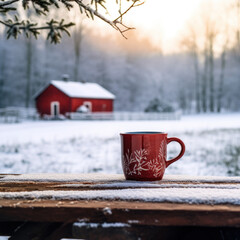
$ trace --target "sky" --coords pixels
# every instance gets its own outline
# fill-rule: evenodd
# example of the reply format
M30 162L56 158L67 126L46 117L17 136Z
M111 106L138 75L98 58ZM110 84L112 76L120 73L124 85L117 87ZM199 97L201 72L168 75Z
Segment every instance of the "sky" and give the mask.
M134 9L132 15L129 11L129 19L138 30L142 32L142 34L149 36L152 40L154 44L164 44L163 48L169 51L174 40L180 34L186 23L192 16L199 6L199 5L202 0L180 0L170 0L166 1L160 0L156 1L152 0L147 0L143 5L139 7Z
M226 21L230 29L236 28L236 15L237 11L230 9L239 0L143 0L144 4L130 10L124 17L124 23L128 26L135 28L134 33L126 34L130 41L127 41L109 25L95 17L95 20L93 21L84 17L84 24L93 29L97 37L101 35L110 39L114 36L118 45L121 40L123 46L131 50L137 35L141 40L143 45L148 45L148 48L157 49L166 54L170 53L180 52L182 51L181 40L187 34L190 25L197 33L198 41L203 41L202 36L204 30L201 25L205 15L209 15L214 20L214 24L216 24L217 28L224 28ZM109 14L105 16L113 21L118 15L118 7L115 0L107 0L106 4ZM84 16L79 13L78 7L76 12L72 11L65 13L70 15L71 21L78 23ZM215 44L216 48L221 48L221 43L225 41L223 33L218 36L218 44ZM123 4L131 4L132 1L122 0L124 11L128 6ZM232 33L228 33L230 40L233 39L233 30ZM105 13L104 9L101 13ZM134 34L134 38L130 36Z
M197 31L199 36L201 35L203 30L200 26L204 16L209 15L211 19L215 22L217 27L220 28L224 25L223 22L227 21L229 25L233 24L234 18L231 11L228 11L231 5L237 0L169 0L145 0L144 4L130 10L125 17L125 23L129 26L136 28L136 33L142 38L147 38L153 46L163 50L164 53L181 52L179 45L180 40L188 30L190 25ZM116 15L116 6L115 1L107 1L107 7L110 14L109 18L114 19ZM111 35L115 31L105 24L107 23L99 22L101 34L107 34ZM227 16L228 13L231 17Z

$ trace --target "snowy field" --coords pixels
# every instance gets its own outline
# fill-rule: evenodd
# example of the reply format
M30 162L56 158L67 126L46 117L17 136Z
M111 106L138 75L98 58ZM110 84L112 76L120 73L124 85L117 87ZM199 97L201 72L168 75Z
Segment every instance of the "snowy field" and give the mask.
M186 143L186 152L183 158L170 166L166 171L166 174L201 175L240 176L240 114L224 114L218 115L183 116L181 120L175 121L42 121L26 122L14 124L0 124L0 173L37 173L41 172L62 173L89 173L93 172L108 173L122 173L121 165L120 146L120 140L119 133L129 131L160 131L167 132L169 137L179 137ZM171 158L177 154L180 148L177 143L172 143L168 145L168 157Z

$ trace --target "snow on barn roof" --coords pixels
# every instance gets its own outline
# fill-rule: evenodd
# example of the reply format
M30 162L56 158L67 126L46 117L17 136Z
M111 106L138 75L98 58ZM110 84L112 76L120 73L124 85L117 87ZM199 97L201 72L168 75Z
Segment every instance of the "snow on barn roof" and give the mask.
M87 98L91 98L110 99L115 99L115 96L107 90L100 86L99 84L95 83L85 83L69 81L63 81L53 80L49 83L51 84L70 97Z
M49 84L38 92L34 95L34 98L37 98L47 87L47 86L52 85L70 97L81 98L105 99L115 99L115 95L113 95L113 94L96 83L85 83L69 81L52 80Z

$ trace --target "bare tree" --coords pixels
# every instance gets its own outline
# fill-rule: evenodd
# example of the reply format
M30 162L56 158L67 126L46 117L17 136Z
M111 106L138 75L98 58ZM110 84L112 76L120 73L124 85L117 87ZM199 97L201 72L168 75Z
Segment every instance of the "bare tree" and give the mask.
M208 52L207 47L205 42L204 52L203 53L204 59L204 63L202 76L201 87L201 99L202 99L201 103L203 112L207 112L207 90L208 76L209 60Z
M1 51L0 56L1 54L0 63L0 107L3 107L4 105L4 87L6 79L5 80L6 76L5 70L6 64L6 58L5 60L6 54L6 50L4 45L3 44Z
M210 6L202 5L202 14L198 15L194 20L194 26L190 25L184 40L184 44L191 53L193 61L195 74L195 90L196 112L204 111L203 112L211 111L209 112L220 111L223 93L225 65L226 65L226 54L228 42L226 39L229 33L224 29L223 25L227 25L227 13L224 13L224 17L217 14L213 14L212 9L214 9L214 5ZM220 61L221 63L220 69L221 73L218 82L216 76L217 68L216 64L218 57L215 51L222 44L222 49ZM228 12L228 9L224 8L224 11ZM201 63L198 59L202 59Z
M214 112L215 106L215 88L214 69L214 49L213 49L216 36L216 32L214 28L213 24L211 24L207 26L208 31L207 31L206 35L208 42L208 48L209 66L209 105L209 110L212 112Z
M194 51L192 52L194 61L195 78L195 94L196 108L196 112L199 113L201 112L200 99L201 101L200 94L200 82L199 65L199 61L198 56L197 47L195 44Z
M217 91L216 102L216 104L217 112L221 112L224 94L225 90L224 88L225 76L225 72L227 61L226 57L229 46L229 35L230 35L228 23L226 21L231 15L231 11L227 11L231 9L226 9L224 16L224 23L221 34L222 34L223 39L222 42L220 60L220 73ZM237 6L238 14L240 14L240 1L238 0L237 2ZM238 33L237 36L239 35Z
M26 49L26 80L25 97L26 95L25 103L25 107L28 108L30 103L31 91L31 82L32 64L32 54L33 49L32 42L32 38L30 37L25 41Z
M238 0L236 0L236 3L234 7L234 11L236 9L237 22L236 23L236 42L237 58L240 63L240 1Z
M45 52L44 57L44 71L45 69L44 76L44 77L45 82L48 78L49 80L49 58L50 50L49 52L50 45L49 47L50 43L47 41L45 41L44 48L45 48L44 51L45 49L44 54Z
M74 48L75 61L74 66L74 81L79 81L79 68L80 60L81 50L81 46L83 35L83 20L81 20L76 26L73 32Z
M224 90L224 82L225 76L226 60L227 44L227 42L225 42L222 53L221 54L221 70L220 74L218 87L217 94L217 112L221 112L222 106L222 102Z
M181 45L189 51L191 56L193 60L194 73L195 77L195 94L194 92L196 105L195 111L198 113L202 112L201 111L201 105L200 82L200 78L199 59L199 48L197 44L197 35L193 27L191 26L189 26L187 35L181 40Z
M219 32L216 26L216 19L212 16L211 12L207 11L209 12L204 12L204 15L202 15L202 20L204 32L203 31L204 37L203 35L204 41L204 48L203 53L204 59L204 63L202 79L202 108L204 112L208 111L213 112L215 111L215 104L216 106L215 99L216 92L215 81L215 73L214 75L215 69L215 56L214 49L216 42L216 38Z

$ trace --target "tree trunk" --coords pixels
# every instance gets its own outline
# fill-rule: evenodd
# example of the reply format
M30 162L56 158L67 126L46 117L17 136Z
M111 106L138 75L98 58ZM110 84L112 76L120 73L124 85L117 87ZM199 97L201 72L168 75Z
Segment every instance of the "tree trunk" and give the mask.
M187 99L186 97L186 93L184 89L181 89L179 92L179 100L180 108L184 111L182 112L187 113L188 107Z
M213 43L213 39L211 36L209 40L210 41L209 52L209 108L211 112L214 112L215 104L215 94L214 77L214 60Z
M208 66L209 68L208 61L208 56L207 49L205 49L204 54L204 71L202 77L201 91L202 95L202 108L203 112L207 112L207 90L208 74Z
M44 64L44 70L45 68L44 77L44 83L48 82L49 80L49 58L50 48L50 44L48 40L46 40L45 43L45 47L44 51L45 49Z
M29 108L30 103L31 91L31 81L32 63L32 41L31 37L27 39L26 40L26 58L27 62L26 71L26 96L25 107L28 108Z
M196 108L196 112L199 113L201 112L200 97L200 89L199 68L198 56L196 51L194 51L193 55L194 59L194 63L195 75L195 94Z
M236 40L237 50L238 54L237 55L238 61L240 61L240 29L238 28L237 27L236 34ZM237 9L237 17L238 15L237 22L237 26L240 26L240 1L238 0L237 1L236 7Z
M240 28L239 30L240 26L240 1L238 0L237 1L236 5L237 9L237 17L238 15L237 21L237 25L238 27L236 31L236 39L237 55L236 53L238 64L240 64Z
M224 49L221 55L221 72L219 82L218 92L217 99L217 112L221 112L222 106L223 89L224 83L225 72L226 62L226 49Z
M0 69L0 108L4 107L4 92L5 76L5 66L6 68L5 61L6 51L4 47L3 47L1 56Z
M78 81L79 77L79 63L80 55L78 54L75 55L75 59L74 74L74 81Z
M79 81L79 70L80 56L81 50L82 34L82 23L78 26L76 26L76 28L74 32L74 50L75 56L74 73L74 81ZM82 80L83 82L83 79Z

